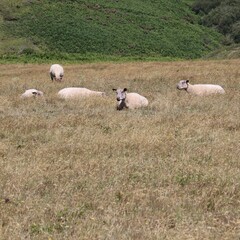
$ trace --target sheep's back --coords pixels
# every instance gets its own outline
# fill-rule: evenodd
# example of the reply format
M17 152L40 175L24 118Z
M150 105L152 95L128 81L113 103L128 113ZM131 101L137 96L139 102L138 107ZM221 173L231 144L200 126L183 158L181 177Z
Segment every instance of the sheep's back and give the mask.
M67 99L68 98L72 98L87 97L93 95L101 95L102 97L103 93L101 92L93 91L86 88L68 87L70 88L65 88L59 91L58 93L59 97Z
M81 97L89 95L90 90L89 90L85 88L77 88L71 87L69 88L65 88L59 91L58 93L59 97L64 98L70 98Z
M197 95L207 95L219 93L222 94L226 92L224 90L221 86L212 84L196 84L192 86L195 88L194 89L194 93Z
M61 65L57 64L53 64L50 68L50 73L53 73L57 75L57 76L64 73L63 67Z
M127 95L127 99L126 101L127 107L131 109L143 107L148 105L148 100L143 96L137 93L128 93Z

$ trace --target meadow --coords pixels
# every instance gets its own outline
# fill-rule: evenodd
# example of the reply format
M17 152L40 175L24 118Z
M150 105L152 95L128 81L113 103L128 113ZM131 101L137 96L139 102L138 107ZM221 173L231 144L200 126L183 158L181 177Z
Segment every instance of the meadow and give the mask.
M220 61L198 61L68 64L64 65L65 74L63 83L51 82L48 72L50 64L0 64L0 116L1 122L0 141L0 239L137 239L240 239L240 70L240 60L222 60ZM115 95L111 88L126 87L131 92L138 92L149 99L149 106L145 109L117 111ZM227 94L197 98L175 88L180 79L188 79L193 83L209 83L218 84L224 87ZM68 86L77 86L106 92L108 96L101 98L92 98L67 101L58 98L56 94L59 90ZM36 88L46 93L43 99L20 99L25 88Z

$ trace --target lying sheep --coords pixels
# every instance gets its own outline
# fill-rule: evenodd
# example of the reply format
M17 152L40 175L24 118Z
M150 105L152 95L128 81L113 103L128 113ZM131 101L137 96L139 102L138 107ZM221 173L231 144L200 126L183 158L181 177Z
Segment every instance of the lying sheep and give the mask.
M144 97L137 93L127 93L127 88L122 89L118 88L120 89L111 89L116 92L117 96L117 110L121 110L124 108L134 109L147 106L148 104L148 100Z
M50 73L49 71L52 82L53 80L61 82L63 78L64 72L63 67L61 65L57 64L53 64L50 68Z
M218 85L208 84L197 84L191 85L189 82L189 80L181 80L177 85L177 89L181 90L185 90L189 93L194 95L203 96L214 94L224 94L225 92L225 91L222 87Z
M96 91L90 90L86 88L72 87L68 87L70 88L66 88L62 89L58 92L58 96L61 98L65 99L78 98L82 97L97 96L105 96L105 93L103 92Z
M36 97L41 97L43 96L43 92L40 91L35 89L29 89L25 91L21 96L21 98L25 98Z

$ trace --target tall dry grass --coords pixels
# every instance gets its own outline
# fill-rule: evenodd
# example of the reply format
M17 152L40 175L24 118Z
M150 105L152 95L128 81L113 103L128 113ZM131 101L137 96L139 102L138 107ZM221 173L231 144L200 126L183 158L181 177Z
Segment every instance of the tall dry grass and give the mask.
M60 84L51 82L48 72L50 65L0 65L0 115L1 119L0 148L0 239L235 239L239 239L240 235L240 79L239 59L230 61L198 61L192 62L101 64L69 65L65 66L65 81ZM115 95L111 88L126 87L147 97L150 103L147 109L116 111ZM203 97L194 97L176 90L176 83L182 78L188 78L194 83L211 83L223 85L226 91L226 95ZM108 97L66 101L57 98L56 93L65 86L81 86L107 93ZM45 93L45 99L20 99L19 95L24 92L24 88L37 88Z

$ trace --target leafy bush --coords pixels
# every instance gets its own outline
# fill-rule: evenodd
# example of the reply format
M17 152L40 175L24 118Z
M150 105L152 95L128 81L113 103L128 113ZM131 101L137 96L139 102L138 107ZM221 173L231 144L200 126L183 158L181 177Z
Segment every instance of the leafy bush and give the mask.
M234 40L236 43L240 43L240 21L239 21L235 23L234 23L232 27L232 35L234 39Z
M228 39L231 41L229 41L223 40L228 43L232 41L230 39L232 39L235 43L239 43L239 26L238 22L240 21L240 7L239 0L213 0L215 1L206 0L202 1L198 0L197 2L196 0L193 6L193 10L197 13L205 13L202 17L202 24L209 27L213 27L226 36L225 40L226 39Z
M221 0L199 0L195 1L192 7L193 11L196 11L194 12L198 13L202 12L206 14L210 12L213 9L220 5L221 1Z

